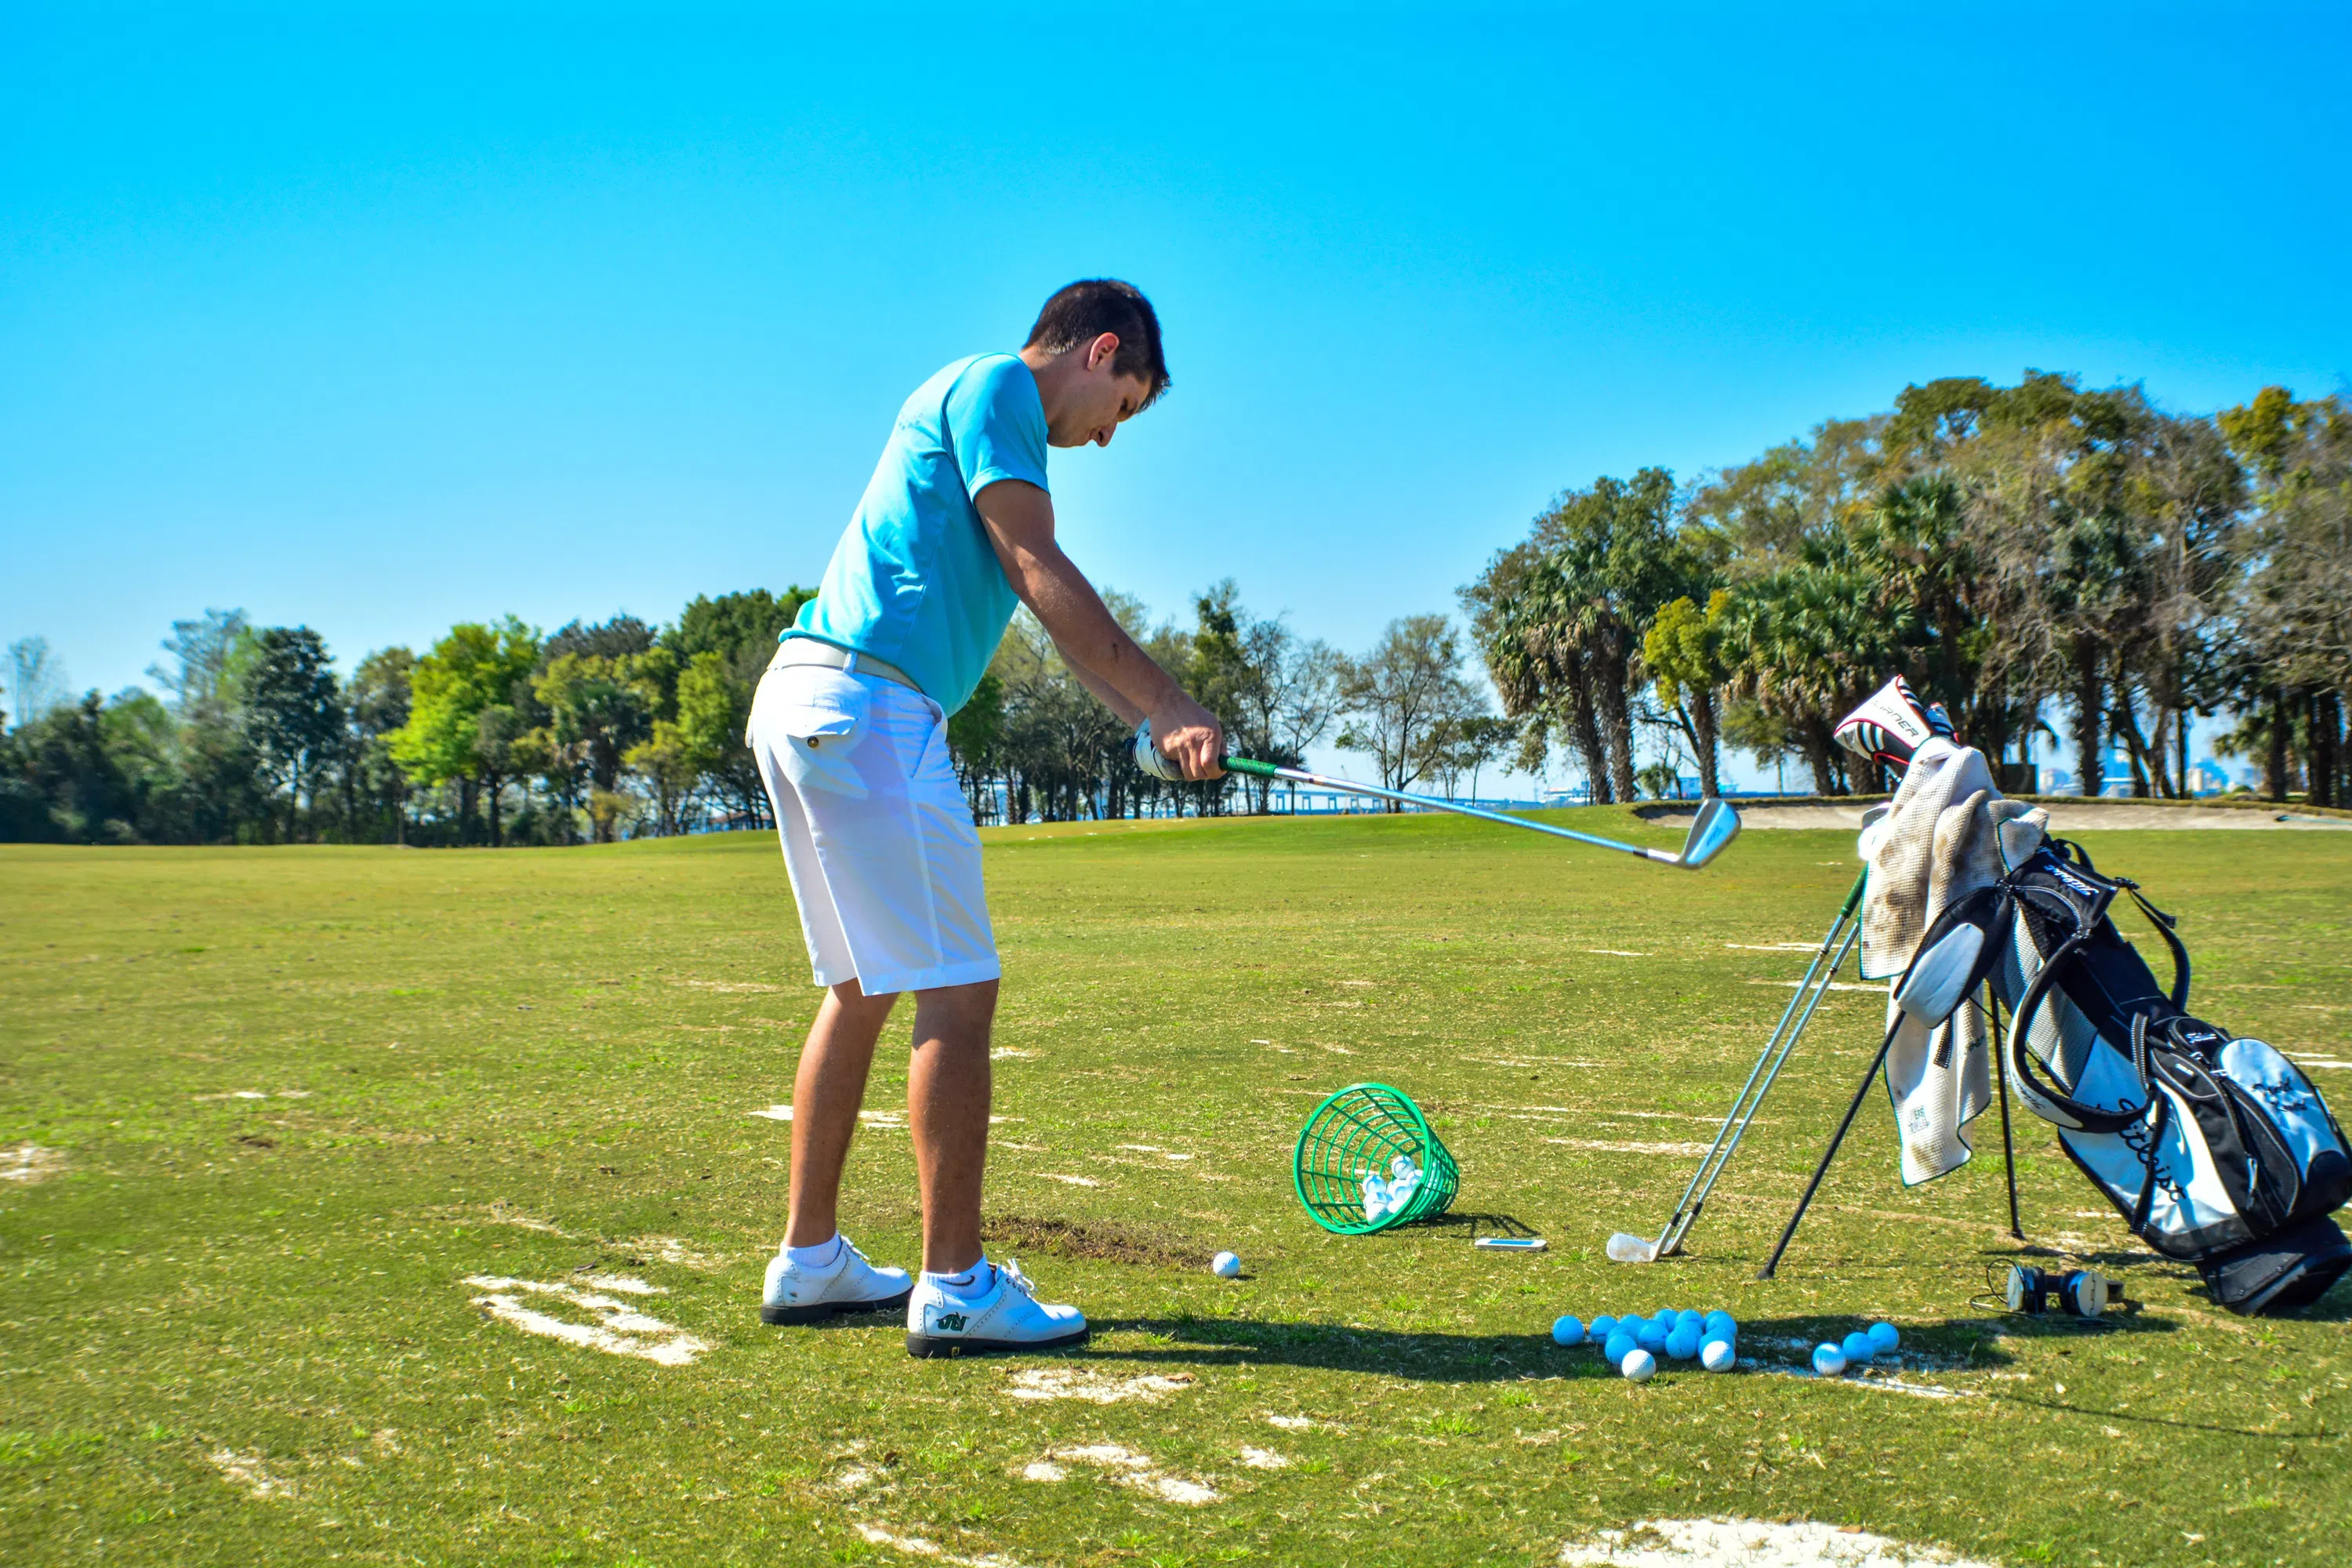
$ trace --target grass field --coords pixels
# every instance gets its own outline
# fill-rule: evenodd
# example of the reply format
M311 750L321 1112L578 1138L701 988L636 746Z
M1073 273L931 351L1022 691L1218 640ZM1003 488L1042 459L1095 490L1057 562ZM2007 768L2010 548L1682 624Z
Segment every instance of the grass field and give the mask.
M1549 1562L1603 1527L1711 1516L1829 1521L2007 1563L2340 1563L2352 1517L2352 1287L2290 1322L2232 1320L2109 1218L2038 1121L2020 1121L2025 1229L2039 1244L2118 1271L2145 1307L2100 1331L2025 1321L1970 1303L2006 1260L1996 1117L1979 1123L1977 1163L1937 1184L1902 1190L1884 1099L1874 1101L1777 1283L1751 1278L1875 1039L1878 997L1834 994L1682 1259L1644 1270L1605 1261L1605 1235L1660 1224L1804 960L1854 870L1845 834L1750 833L1707 872L1688 876L1456 820L1361 819L1006 829L988 835L992 898L1007 963L990 1190L992 1244L1095 1320L1095 1342L1063 1357L914 1363L895 1323L767 1330L755 1316L761 1264L781 1234L788 1125L775 1119L814 1002L780 859L761 835L551 852L0 850L0 1562L265 1562L1264 1563ZM2094 854L2185 915L2207 1016L2322 1061L2352 1058L2352 845L2331 834L2143 833L2085 836ZM1427 1106L1465 1172L1454 1221L1354 1240L1314 1229L1290 1194L1290 1141L1318 1096L1363 1078L1397 1083ZM1631 1384L1545 1337L1555 1313L1727 1307L1756 1365ZM846 1221L877 1259L911 1262L916 1231L901 1074L885 1048L853 1163ZM1866 1315L1901 1326L1911 1393L1774 1372ZM1475 1252L1468 1238L1515 1223L1550 1239L1542 1256ZM1248 1264L1231 1283L1203 1267L1227 1246ZM2315 1073L2345 1110L2352 1072Z

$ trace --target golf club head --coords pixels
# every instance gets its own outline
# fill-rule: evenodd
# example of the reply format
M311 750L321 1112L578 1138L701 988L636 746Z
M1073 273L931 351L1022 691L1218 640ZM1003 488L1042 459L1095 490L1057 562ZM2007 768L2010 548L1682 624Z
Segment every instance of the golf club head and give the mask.
M1738 837L1741 825L1737 811L1717 796L1703 799L1675 864L1685 869L1696 869L1707 864Z

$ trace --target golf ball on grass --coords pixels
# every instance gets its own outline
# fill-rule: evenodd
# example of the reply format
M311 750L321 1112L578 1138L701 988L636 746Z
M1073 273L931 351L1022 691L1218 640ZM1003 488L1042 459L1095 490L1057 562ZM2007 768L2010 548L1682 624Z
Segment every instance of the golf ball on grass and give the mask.
M1816 1346L1811 1358L1815 1372L1822 1376L1839 1376L1847 1369L1847 1359L1839 1344L1824 1342Z
M1696 1355L1701 1348L1701 1336L1696 1325L1677 1325L1666 1340L1665 1347L1669 1356L1676 1360L1687 1360Z
M1552 1325L1551 1333L1555 1343L1564 1346L1571 1346L1583 1342L1586 1331L1580 1320L1571 1314L1560 1316Z
M1871 1362L1875 1356L1875 1344L1866 1333L1856 1331L1844 1336L1839 1347L1847 1363L1851 1365L1864 1365Z
M1648 1382L1654 1374L1658 1365L1649 1351L1637 1348L1629 1352L1618 1364L1624 1378L1638 1383Z
M1736 1321L1727 1312L1717 1310L1706 1313L1703 1321L1703 1331L1710 1336L1720 1334L1727 1337L1736 1332Z
M1720 1373L1729 1371L1736 1363L1736 1354L1731 1342L1722 1339L1710 1339L1705 1342L1700 1351L1700 1361L1704 1369L1711 1373Z
M1241 1261L1237 1255L1230 1251L1222 1251L1216 1254L1211 1264L1211 1270L1217 1277L1223 1279L1233 1279L1239 1276L1242 1267Z
M1626 1357L1635 1352L1639 1348L1636 1339L1621 1326L1604 1341L1603 1354L1612 1366L1621 1366Z
M1676 1327L1700 1331L1704 1329L1706 1321L1704 1315L1693 1310L1684 1310L1677 1313Z
M1635 1334L1636 1342L1643 1350L1654 1352L1663 1349L1669 1336L1669 1331L1655 1320L1643 1322Z
M1614 1317L1604 1313L1595 1318L1589 1326L1588 1332L1595 1342L1604 1342L1617 1328L1619 1322Z
M1889 1322L1881 1321L1870 1325L1867 1333L1878 1355L1884 1356L1894 1352L1899 1346L1901 1337L1898 1331Z

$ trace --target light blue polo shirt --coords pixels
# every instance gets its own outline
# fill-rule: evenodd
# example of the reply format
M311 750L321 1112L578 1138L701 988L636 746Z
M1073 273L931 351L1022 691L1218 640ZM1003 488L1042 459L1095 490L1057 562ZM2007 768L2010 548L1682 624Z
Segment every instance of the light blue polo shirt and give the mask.
M950 714L965 704L987 668L1018 604L971 499L997 480L1019 479L1046 489L1047 426L1034 377L1013 353L987 353L954 362L926 381L905 404L868 486L824 573L816 598L803 605L788 636L804 635L895 664Z

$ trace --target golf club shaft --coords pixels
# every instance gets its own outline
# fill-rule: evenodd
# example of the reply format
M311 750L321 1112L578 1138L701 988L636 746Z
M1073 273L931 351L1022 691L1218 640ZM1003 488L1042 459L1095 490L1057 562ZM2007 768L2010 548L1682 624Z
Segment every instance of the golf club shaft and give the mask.
M1645 847L1432 796L1426 796L1246 759L1228 757L1222 761L1226 771L1333 789L1479 818L1507 826L1532 830L1669 865L1680 865L1680 857L1672 852Z
M1858 877L1773 1030L1666 1226L1654 1245L1657 1258L1674 1253L1696 1219L1793 1048L1802 1036L1859 935L1861 923L1853 917L1866 881L1866 871Z

